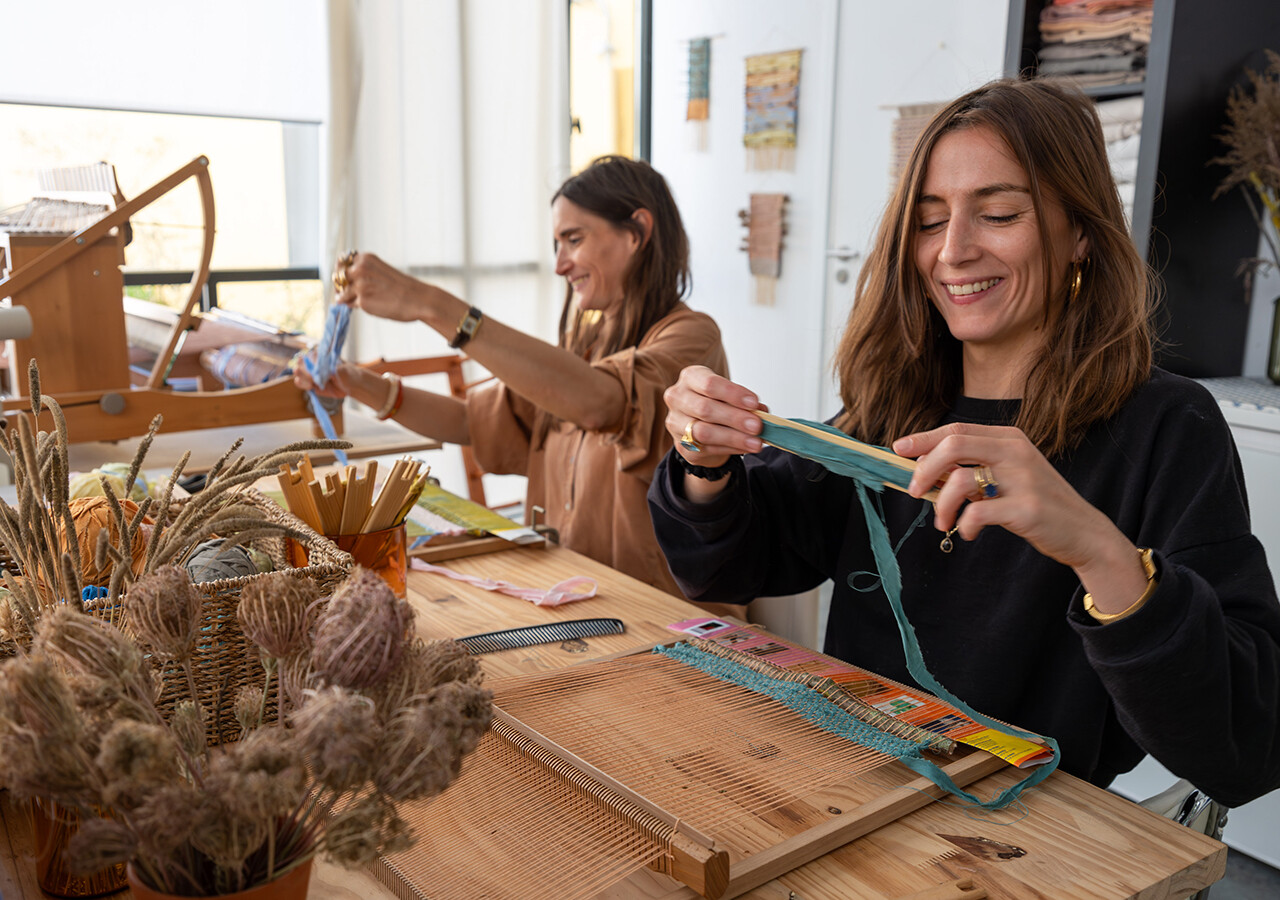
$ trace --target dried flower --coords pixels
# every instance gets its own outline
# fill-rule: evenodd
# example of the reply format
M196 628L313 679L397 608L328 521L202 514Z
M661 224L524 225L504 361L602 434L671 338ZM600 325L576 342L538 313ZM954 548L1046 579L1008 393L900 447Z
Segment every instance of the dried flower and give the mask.
M453 682L434 689L421 705L399 709L394 715L387 730L383 753L377 758L376 782L380 790L394 800L424 799L439 794L457 777L463 755L472 751L488 727L491 716L491 693L477 686Z
M42 609L29 651L0 664L0 782L18 796L56 800L79 812L85 824L74 846L75 863L86 870L129 858L144 882L168 893L197 896L254 887L319 852L349 865L408 848L414 839L395 803L439 794L459 773L462 756L473 749L490 722L491 699L474 660L453 642L423 642L412 638L411 612L375 574L358 572L341 587L312 644L307 634L315 588L273 578L246 598L240 614L281 675L281 687L297 702L284 725L262 726L267 690L256 685L241 689L233 701L242 732L238 742L207 747L204 708L198 700L177 702L166 721L155 706L156 695L139 646L116 627L66 605ZM177 659L191 681L192 620L199 608L184 572L159 569L135 583L129 594L129 622L163 657ZM98 818L97 810L113 806L118 819ZM226 467L230 476L241 469L238 461Z
M336 591L318 625L313 654L313 664L316 672L330 683L354 689L370 687L382 681L399 663L413 613L407 602L396 597L384 580L374 572L357 566L353 573Z
M341 687L333 686L312 693L291 718L298 746L309 761L319 782L337 792L342 792L363 781L368 780L371 761L378 756L381 738L373 703L365 697Z
M262 574L242 590L237 613L242 629L247 637L260 647L267 656L277 659L286 658L305 648L309 637L310 611L320 593L311 579L299 579L282 572Z
M306 772L302 757L282 728L274 727L255 730L243 740L230 745L228 750L216 757L208 777L211 788L224 793L243 814L267 821L287 814L299 806L307 794Z
M203 708L189 699L176 703L169 722L177 745L191 757L202 756L207 752L207 743L205 717Z
M48 654L71 673L150 693L150 683L141 650L118 629L103 621L63 604L46 613L40 621L34 646L35 652Z
M394 805L375 795L366 795L335 814L327 830L327 851L338 864L355 867L375 862L380 854L397 852L411 846L412 840L407 823L396 814Z
M242 688L236 697L233 709L236 720L240 726L243 733L248 732L262 724L262 709L265 699L265 694L261 687L254 685L249 685Z
M18 798L41 797L73 804L82 796L94 797L93 773L89 771L80 748L84 731L68 681L45 656L29 656L10 659L0 671L0 757L5 763L0 769L0 786L9 787Z
M1229 93L1226 110L1227 127L1217 138L1229 148L1226 154L1209 161L1229 168L1228 172L1214 193L1214 198L1240 185L1253 216L1271 251L1271 260L1246 259L1244 268L1250 272L1261 266L1280 266L1280 53L1267 49L1268 68L1261 73L1245 68L1249 88L1237 85Z
M78 829L68 842L65 852L69 867L73 873L87 876L113 865L132 859L138 849L138 839L133 830L123 823L113 818L89 817L82 820Z
M137 580L124 597L128 625L152 650L160 659L187 660L193 652L200 627L202 602L201 597L192 584L189 573L175 566L164 566Z
M178 775L178 757L174 739L169 729L157 724L149 724L123 719L114 723L104 738L95 762L107 780L103 787L103 799L106 804L119 809L133 809L149 794Z

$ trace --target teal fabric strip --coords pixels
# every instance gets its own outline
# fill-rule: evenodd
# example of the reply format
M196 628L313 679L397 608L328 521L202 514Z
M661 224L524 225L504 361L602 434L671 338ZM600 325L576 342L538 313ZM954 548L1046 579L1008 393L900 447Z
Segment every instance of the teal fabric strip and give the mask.
M1018 729L990 718L974 710L940 684L931 674L924 663L916 634L904 611L901 600L901 574L882 515L873 506L868 490L883 491L885 481L905 487L911 474L893 465L858 452L851 447L832 444L802 431L765 422L761 437L766 442L821 464L830 471L853 478L866 520L873 554L884 590L894 615L902 641L908 670L920 686L946 701L977 722L998 732L1045 742L1053 752L1051 761L1039 766L1026 777L991 800L985 801L957 787L943 771L929 760L904 757L902 762L944 789L985 809L1000 809L1014 801L1026 790L1041 782L1056 769L1060 760L1059 745L1054 739ZM845 437L849 436L829 426L800 419L790 421Z
M830 443L796 428L787 428L764 420L761 439L767 443L819 463L832 472L850 477L876 491L883 491L886 482L904 488L910 483L910 472L885 461L856 452L845 446ZM791 419L798 424L834 435L847 440L850 436L826 424L800 419ZM891 452L887 448L876 448Z

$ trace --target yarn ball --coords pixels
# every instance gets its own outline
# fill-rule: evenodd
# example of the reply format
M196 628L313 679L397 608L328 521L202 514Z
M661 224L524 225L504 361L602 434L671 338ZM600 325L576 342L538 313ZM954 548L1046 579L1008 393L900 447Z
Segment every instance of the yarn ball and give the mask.
M108 586L115 563L109 557L100 568L95 559L99 532L106 531L110 543L120 549L121 536L108 500L102 496L72 498L69 506L78 544L81 575L87 585ZM134 535L129 551L132 561L131 568L135 575L140 574L145 562L146 543L140 528ZM123 509L126 520L131 520L139 508L132 500L122 499L118 501ZM59 549L64 552L70 550L62 519L57 522Z
M107 482L107 486L116 497L122 497L124 493L124 480L117 476L106 474L95 470L78 474L71 478L69 485L69 498L74 499L104 496L103 479Z
M226 540L214 538L200 543L193 549L185 564L193 582L200 583L248 576L257 574L258 570L251 557L244 547L237 545L225 546Z
M103 478L115 497L124 497L126 480L130 469L129 464L117 463L107 463L97 469L75 475L69 481L69 497L73 499L104 496ZM135 502L141 502L148 494L148 485L140 472L127 496Z
M246 551L253 562L258 573L265 573L275 571L274 563L270 555L263 551L249 546Z
M128 497L135 502L139 503L149 495L151 486L143 472L139 471L136 476ZM100 465L97 470L105 475L118 477L123 483L127 479L133 464L121 462L111 462Z

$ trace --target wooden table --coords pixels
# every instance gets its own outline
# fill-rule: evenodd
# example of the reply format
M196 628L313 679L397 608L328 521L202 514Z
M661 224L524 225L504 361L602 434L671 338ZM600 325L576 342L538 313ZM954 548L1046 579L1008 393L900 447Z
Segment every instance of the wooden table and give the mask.
M948 802L932 803L743 895L754 900L898 900L967 876L996 900L1024 900L1028 898L1182 898L1220 879L1225 871L1226 847L1062 772L1057 772L1023 798L1022 808L984 815ZM598 580L597 598L547 609L436 575L411 571L408 594L418 613L417 630L424 638L456 637L503 628L588 617L616 617L624 620L627 633L489 654L480 658L487 675L496 676L543 671L671 639L666 625L700 615L695 607L567 550L550 545L545 549L514 549L445 563L456 571L543 589L579 573ZM361 900L394 896L370 876L319 862L313 872L310 900ZM5 898L37 899L32 863L14 859L25 850L25 830L10 809L5 811L10 843L0 845L0 894ZM606 895L613 900L691 900L697 895L662 876L645 870ZM1006 768L979 781L972 790L986 797L1016 782L1023 774Z
M238 452L249 457L262 454L289 443L313 439L313 420L300 418L285 421L170 433L159 431L149 450L144 464L147 469L171 469L186 451L192 451L186 471L189 475L210 469L237 438L243 438L244 442ZM352 449L346 451L349 459L397 455L440 449L440 442L415 433L392 421L382 421L347 410L344 414L344 432L340 437L353 443ZM106 462L131 462L141 439L114 442L92 442L71 444L68 451L70 468L74 471L88 471ZM330 462L334 459L333 451L311 451L310 455L315 466Z

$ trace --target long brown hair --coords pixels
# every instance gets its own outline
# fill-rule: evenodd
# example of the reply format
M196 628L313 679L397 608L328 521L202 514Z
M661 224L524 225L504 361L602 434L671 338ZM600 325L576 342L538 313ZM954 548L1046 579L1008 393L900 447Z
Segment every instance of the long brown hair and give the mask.
M689 243L678 208L665 179L646 162L610 154L593 160L584 170L565 181L552 198L552 204L561 197L609 222L613 227L634 233L640 243L623 276L623 300L607 315L594 322L573 322L572 288L567 287L559 325L558 345L585 359L596 360L639 344L647 332L691 291L692 279L689 264ZM541 446L554 419L543 411L535 425L534 446ZM652 227L646 240L642 224L632 215L642 208L652 215Z
M1078 295L1073 292L1074 273L1065 260L1054 260L1045 216L1037 215L1045 273L1066 272L1066 278L1045 277L1045 342L1028 370L1017 424L1043 453L1053 457L1078 445L1089 426L1114 414L1149 375L1152 362L1151 309L1155 299L1155 280L1129 238L1118 192L1108 164L1100 123L1092 102L1080 92L1045 81L1000 79L962 96L939 111L920 136L880 224L875 244L858 278L855 303L834 361L844 405L839 427L867 442L886 444L903 435L937 426L962 389L961 347L930 300L915 263L916 207L932 151L943 134L980 125L998 133L1028 175L1033 204L1039 211L1050 196L1062 204L1069 222L1089 240Z

